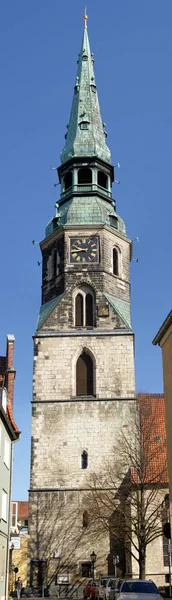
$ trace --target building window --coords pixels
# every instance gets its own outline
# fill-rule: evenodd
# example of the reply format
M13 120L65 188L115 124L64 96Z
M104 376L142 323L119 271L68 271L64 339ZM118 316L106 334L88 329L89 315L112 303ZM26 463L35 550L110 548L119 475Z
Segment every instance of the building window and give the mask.
M88 168L82 168L78 170L78 183L79 185L86 184L91 184L92 182L92 170Z
M0 545L0 583L4 582L5 580L5 547L4 545Z
M75 326L83 326L83 304L84 300L83 295L79 293L80 294L77 294L75 301Z
M81 563L81 577L86 578L90 577L91 573L91 563L89 562L85 562Z
M7 521L7 494L5 490L2 490L2 498L1 513L1 517L6 523Z
M83 469L87 469L88 465L88 453L84 450L81 456L81 468Z
M55 249L52 257L52 266L53 276L54 278L57 274L57 252Z
M98 171L98 185L103 188L108 189L108 178L106 174L102 171Z
M162 538L163 544L163 560L164 566L169 566L169 539L167 539L163 534ZM168 522L169 518L169 509L168 509L165 507L163 507L162 514L162 531L166 522ZM167 494L166 496L168 496Z
M76 366L76 394L77 396L88 395L93 395L93 362L90 356L85 352L83 352L79 357Z
M92 294L88 293L87 295L86 293L86 326L93 326L93 298Z
M113 273L114 275L118 275L119 274L118 269L118 252L116 248L113 248Z
M88 526L88 512L86 509L83 514L83 528L87 528Z
M85 286L83 286L75 297L75 326L93 327L94 325L94 299L93 292L88 288Z
M64 191L68 190L71 186L72 188L72 171L70 171L65 175L64 180Z
M8 439L6 438L5 437L4 444L4 462L7 468L9 469L10 465L10 443Z

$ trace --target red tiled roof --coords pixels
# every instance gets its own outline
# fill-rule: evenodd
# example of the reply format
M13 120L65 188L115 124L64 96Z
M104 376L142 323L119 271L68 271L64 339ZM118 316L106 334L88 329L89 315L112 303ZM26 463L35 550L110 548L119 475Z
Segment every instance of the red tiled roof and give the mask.
M15 500L13 501L18 503L18 516L19 520L21 518L26 518L27 520L28 516L28 501L17 501Z
M11 408L11 404L8 400L6 407L7 405L7 415L13 428L15 432L19 432L19 430L15 422L13 415L12 406Z
M145 451L145 479L148 484L158 483L163 484L168 484L167 459L166 433L165 414L165 408L164 395L160 394L154 394L138 393L139 410L141 422L143 448Z

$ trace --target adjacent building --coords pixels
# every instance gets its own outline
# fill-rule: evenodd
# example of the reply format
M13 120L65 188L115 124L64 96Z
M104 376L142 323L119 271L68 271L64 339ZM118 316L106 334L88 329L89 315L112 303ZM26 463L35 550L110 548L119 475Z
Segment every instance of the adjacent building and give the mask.
M168 541L163 534L163 525L166 521L168 517L164 500L168 494L169 490L167 462L167 455L166 432L164 394L139 393L138 396L138 401L141 413L142 426L143 446L145 453L144 465L145 473L145 487L147 487L147 494L150 504L150 514L155 510L157 503L159 506L159 514L154 528L153 519L150 518L152 541L147 545L146 554L146 579L152 578L159 586L169 585L169 546ZM131 567L131 576L138 576L138 565L132 556ZM148 512L145 519L148 520ZM151 504L151 497L152 499L152 507Z
M10 519L11 511L11 489L12 467L13 444L19 437L19 431L13 417L14 388L15 370L13 366L13 359L14 339L14 335L7 335L7 344L6 355L0 357L0 600L4 600L7 596L8 592L9 548Z
M94 70L94 56L90 49L87 28L87 18L85 14L83 39L79 55L71 112L61 156L61 163L57 171L61 191L54 216L47 225L44 239L41 243L42 261L42 299L37 328L34 337L34 361L32 417L31 475L29 497L29 553L31 584L37 585L48 584L53 592L60 574L64 581L70 582L90 576L93 549L97 556L95 568L98 572L107 572L107 558L110 552L110 543L108 533L97 538L89 532L86 495L89 479L95 471L102 487L102 468L111 453L120 428L129 426L135 407L134 338L131 322L130 305L130 263L132 251L132 241L127 236L125 223L116 210L116 204L112 191L114 179L114 170L108 145L106 128L101 116Z
M172 428L172 311L170 311L153 340L153 345L159 345L162 349L163 376L164 382L165 411L166 417L167 444L167 453L168 465L169 479L170 501L170 506L171 524L172 522L172 434L171 436Z
M16 576L13 568L18 568L17 576L21 578L23 587L26 587L27 583L27 572L28 550L28 501L12 501L11 519L10 536L11 557L12 561L13 567L11 574L11 585L10 590L14 592L15 586L15 580Z

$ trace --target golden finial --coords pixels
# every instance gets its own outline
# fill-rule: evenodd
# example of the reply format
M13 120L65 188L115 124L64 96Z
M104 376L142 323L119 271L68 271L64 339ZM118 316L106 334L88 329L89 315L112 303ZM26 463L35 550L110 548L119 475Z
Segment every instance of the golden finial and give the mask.
M88 17L86 13L86 5L85 7L85 12L83 17L84 21L84 28L87 29L87 23Z

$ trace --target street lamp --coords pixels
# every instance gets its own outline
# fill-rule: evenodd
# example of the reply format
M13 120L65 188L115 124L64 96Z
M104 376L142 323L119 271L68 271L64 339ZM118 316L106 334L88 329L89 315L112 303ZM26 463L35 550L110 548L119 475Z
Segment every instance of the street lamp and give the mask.
M94 581L94 567L96 560L97 556L94 551L93 551L90 556L92 569L93 579Z

